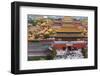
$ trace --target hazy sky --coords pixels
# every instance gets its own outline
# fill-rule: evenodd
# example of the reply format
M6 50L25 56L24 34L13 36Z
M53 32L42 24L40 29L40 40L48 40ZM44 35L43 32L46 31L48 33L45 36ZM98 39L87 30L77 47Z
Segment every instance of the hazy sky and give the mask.
M56 19L63 18L65 16L60 16L48 15L44 15L44 18L49 18ZM31 20L35 19L37 19L35 18L43 15L28 15L28 19L33 19ZM72 16L74 20L75 19L79 20L82 19L86 18L88 17L78 16Z

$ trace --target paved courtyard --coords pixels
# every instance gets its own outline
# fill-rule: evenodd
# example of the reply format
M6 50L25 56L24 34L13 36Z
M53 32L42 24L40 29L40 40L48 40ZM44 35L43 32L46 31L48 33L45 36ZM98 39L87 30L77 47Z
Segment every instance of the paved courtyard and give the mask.
M63 55L59 55L54 58L55 60L62 59L80 59L84 58L84 57L81 52L81 49L77 50L67 52Z

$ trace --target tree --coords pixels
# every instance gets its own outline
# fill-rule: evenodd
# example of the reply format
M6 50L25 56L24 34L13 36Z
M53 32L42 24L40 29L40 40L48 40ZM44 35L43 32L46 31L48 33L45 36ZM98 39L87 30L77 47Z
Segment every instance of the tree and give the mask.
M82 48L82 51L81 51L85 59L86 57L87 59L88 55L87 52L88 54L87 48Z
M37 20L33 20L32 23L33 26L36 26L37 24Z
M33 30L31 30L33 34L35 37L35 39L46 39L50 37L50 36L55 34L56 32L52 27L53 22L51 21L53 20L47 19L36 19L38 20L33 20L32 23L33 27L32 25Z
M50 56L50 59L54 59L57 53L55 48L52 48L52 49L49 56Z

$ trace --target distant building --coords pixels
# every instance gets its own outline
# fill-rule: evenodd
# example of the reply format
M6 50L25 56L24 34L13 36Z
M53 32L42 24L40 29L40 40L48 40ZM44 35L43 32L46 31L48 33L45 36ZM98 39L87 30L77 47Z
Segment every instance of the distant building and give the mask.
M38 20L43 19L45 18L41 15L42 16L37 16L36 19Z
M62 24L63 24L62 19L54 19L53 22L53 26L51 27L56 28L61 28Z
M64 24L67 23L72 23L73 22L73 18L70 16L64 16L63 20Z

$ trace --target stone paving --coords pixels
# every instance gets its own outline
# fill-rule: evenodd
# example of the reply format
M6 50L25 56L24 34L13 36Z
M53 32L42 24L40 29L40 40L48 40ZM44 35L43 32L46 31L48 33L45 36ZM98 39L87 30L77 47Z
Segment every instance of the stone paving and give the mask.
M83 59L84 57L81 52L81 49L77 50L67 52L63 55L59 55L54 58L55 60L62 59Z

